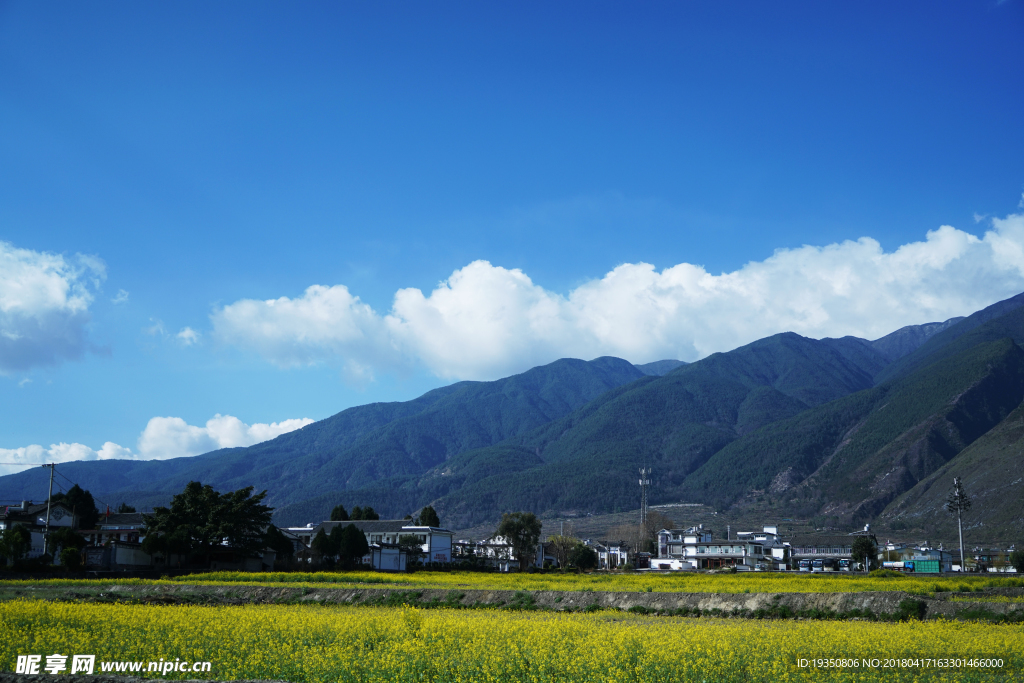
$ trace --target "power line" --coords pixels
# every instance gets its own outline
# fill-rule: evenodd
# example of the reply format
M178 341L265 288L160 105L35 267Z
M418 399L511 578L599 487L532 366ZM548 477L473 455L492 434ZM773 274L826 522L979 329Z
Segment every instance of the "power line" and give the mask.
M79 484L61 473L54 470L56 474L72 484L73 485L79 485ZM93 496L94 502L100 503L108 508L111 506L107 503Z

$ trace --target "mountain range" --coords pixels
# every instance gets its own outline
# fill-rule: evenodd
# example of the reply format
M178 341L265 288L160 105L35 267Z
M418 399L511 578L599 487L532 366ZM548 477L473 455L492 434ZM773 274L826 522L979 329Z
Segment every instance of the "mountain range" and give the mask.
M638 507L637 467L654 468L651 503L703 503L719 509L756 508L776 516L819 518L837 526L876 522L948 534L951 520L941 508L954 475L961 477L977 502L969 520L976 537L1009 538L1024 526L1024 406L1024 293L963 318L906 327L874 341L852 337L816 340L785 332L689 364L669 359L637 366L619 358L565 359L493 382L458 382L409 401L358 406L262 444L163 461L101 461L64 464L59 471L103 500L147 507L164 503L193 479L225 491L251 485L266 491L279 525L323 520L335 504L371 506L384 516L400 517L432 504L448 527L461 528L497 519L503 511L528 510L541 514L576 515L624 511ZM47 474L36 469L0 478L0 498L44 499Z

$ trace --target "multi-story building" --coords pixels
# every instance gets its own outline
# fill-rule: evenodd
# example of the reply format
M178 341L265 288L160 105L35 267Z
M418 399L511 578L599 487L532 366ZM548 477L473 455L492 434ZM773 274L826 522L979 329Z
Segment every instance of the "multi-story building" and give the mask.
M778 527L774 525L765 525L761 532L737 532L736 537L739 541L761 543L765 561L770 565L769 569L784 570L790 568L789 564L791 555L791 545L783 541L778 532Z
M790 542L793 568L803 571L834 571L853 568L852 554L852 546L856 536L848 535L829 535L808 534L795 536Z
M687 529L664 529L658 532L658 558L651 560L652 569L712 569L734 567L745 567L751 569L767 569L772 556L765 554L765 543L761 541L733 539L715 541L711 531L700 526Z

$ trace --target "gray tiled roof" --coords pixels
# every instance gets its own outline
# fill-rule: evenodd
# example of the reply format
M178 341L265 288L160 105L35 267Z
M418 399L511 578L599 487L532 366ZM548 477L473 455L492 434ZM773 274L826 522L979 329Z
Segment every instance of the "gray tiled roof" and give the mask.
M791 547L795 548L802 547L850 547L857 537L846 535L814 535L813 534L794 536L790 542Z
M365 534L374 533L393 533L400 532L403 526L409 524L409 520L358 520L354 521L328 521L322 522L320 526L324 529L325 533L329 534L335 527L353 525Z
M138 512L133 513L113 513L108 516L100 515L98 522L99 527L108 526L116 526L120 527L133 526L139 526L144 525L143 514Z

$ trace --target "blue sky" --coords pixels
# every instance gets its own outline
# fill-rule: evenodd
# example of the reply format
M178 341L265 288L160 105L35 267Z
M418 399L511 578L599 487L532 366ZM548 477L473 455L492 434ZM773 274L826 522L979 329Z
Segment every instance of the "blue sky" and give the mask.
M691 360L788 328L810 336L880 336L901 326L964 314L1024 289L1022 194L1024 190L1024 4L1010 0L956 4L686 3L301 3L1 3L0 10L0 231L9 275L0 275L0 360L0 447L8 458L54 457L52 444L83 446L64 455L95 458L105 442L157 458L274 434L258 425L300 418L320 419L355 404L410 398L455 379L490 379L564 356L619 355L637 363L673 356ZM39 293L55 281L80 296L55 302ZM207 425L216 414L241 421Z

